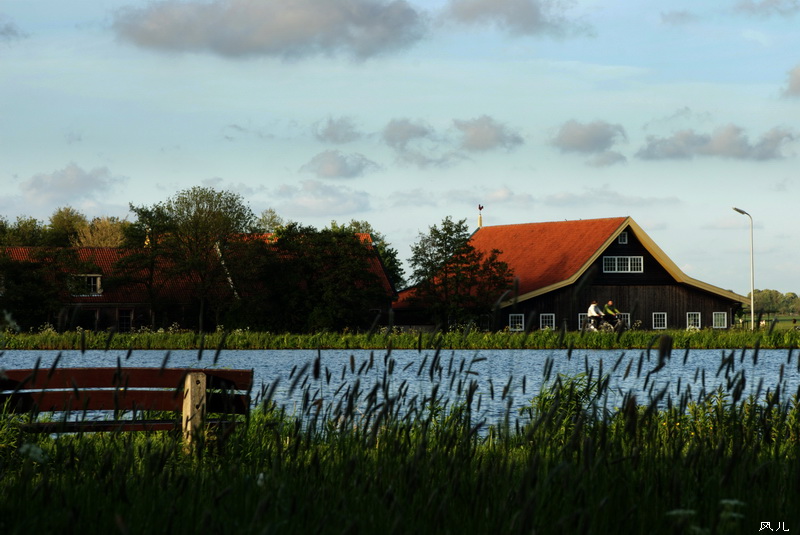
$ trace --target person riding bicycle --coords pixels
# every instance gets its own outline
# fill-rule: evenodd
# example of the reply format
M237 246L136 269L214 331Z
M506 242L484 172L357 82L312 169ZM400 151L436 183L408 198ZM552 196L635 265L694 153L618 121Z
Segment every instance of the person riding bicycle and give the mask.
M612 300L609 300L604 307L604 317L606 321L613 325L615 325L618 319L620 312L614 305Z
M593 300L590 305L587 312L590 327L593 327L596 331L600 326L601 321L603 318L603 311L596 300Z

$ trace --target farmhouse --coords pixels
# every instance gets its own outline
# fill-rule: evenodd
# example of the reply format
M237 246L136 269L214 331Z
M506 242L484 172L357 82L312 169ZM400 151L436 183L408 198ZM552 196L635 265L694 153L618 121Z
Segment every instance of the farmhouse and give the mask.
M594 300L601 304L612 300L629 324L645 329L728 328L748 298L689 277L664 253L631 217L616 217L599 219L490 226L480 227L470 238L470 245L487 254L494 249L502 251L500 259L511 267L517 280L514 290L501 303L499 312L491 316L492 327L513 330L556 328L583 329L589 304ZM408 312L408 302L402 292L396 306L399 311Z
M233 248L225 259L216 251L217 261L209 261L208 272L216 270L203 290L208 304L201 302L201 281L197 271L189 271L173 256L155 253L149 248L98 248L84 247L56 248L16 246L0 249L0 312L6 311L20 326L31 328L49 322L59 329L113 330L123 332L143 327L162 328L173 326L195 329L201 324L197 316L203 316L204 325L213 329L233 309L240 311L237 320L255 328L269 321L268 314L286 317L320 312L313 307L324 301L317 290L319 280L324 278L340 309L343 302L352 309L338 321L372 321L376 315L386 315L396 294L369 234L356 233L355 237L364 250L357 253L341 244L328 243L313 245L300 240L293 250L282 249L274 237L267 235L242 235L235 241L243 247ZM311 257L316 262L309 266L306 257Z

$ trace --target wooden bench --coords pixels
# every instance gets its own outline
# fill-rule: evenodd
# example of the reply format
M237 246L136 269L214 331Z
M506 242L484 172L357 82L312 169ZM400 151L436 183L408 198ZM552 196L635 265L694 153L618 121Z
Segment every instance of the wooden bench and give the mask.
M164 368L61 368L0 371L0 409L7 413L31 413L33 417L19 426L27 432L61 433L67 432L128 431L148 431L182 429L184 439L189 445L207 425L221 426L226 429L236 424L239 415L247 415L250 407L250 394L253 384L253 370ZM36 421L38 413L54 413L51 421ZM157 419L152 418L154 411L168 413Z

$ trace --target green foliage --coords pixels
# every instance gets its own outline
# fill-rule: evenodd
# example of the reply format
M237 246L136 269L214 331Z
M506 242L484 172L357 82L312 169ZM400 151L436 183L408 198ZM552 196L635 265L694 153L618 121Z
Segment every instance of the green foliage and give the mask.
M439 226L431 226L427 234L420 233L418 241L412 247L412 257L410 261L413 270L412 279L414 285L413 303L429 311L435 323L450 326L476 321L482 315L488 315L499 296L510 287L513 277L513 272L506 263L499 260L500 251L494 250L487 256L475 249L469 242L470 234L465 220L454 222L448 215Z

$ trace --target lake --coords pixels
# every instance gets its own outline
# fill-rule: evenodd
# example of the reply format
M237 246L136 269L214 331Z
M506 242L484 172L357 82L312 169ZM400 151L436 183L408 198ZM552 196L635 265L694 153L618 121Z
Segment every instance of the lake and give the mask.
M419 403L435 389L442 402L453 403L464 399L469 384L474 381L474 415L490 424L499 422L508 414L513 418L545 384L552 384L558 375L572 376L586 374L594 378L608 375L609 386L599 403L607 409L618 407L627 393L634 393L642 406L655 402L660 407L679 404L682 398L696 401L720 387L730 392L737 384L745 396L779 391L782 402L788 402L800 386L800 352L788 350L690 350L674 350L659 363L659 351L655 350L443 350L392 350L231 350L199 352L195 350L117 350L59 351L8 350L0 353L0 367L7 369L33 368L38 360L40 369L50 368L56 360L61 367L158 367L194 367L253 368L255 376L254 403L258 403L267 394L290 414L303 415L317 399L332 407L354 388L363 393L362 401L370 391L380 397L399 397ZM318 357L318 372L315 378L314 362Z

